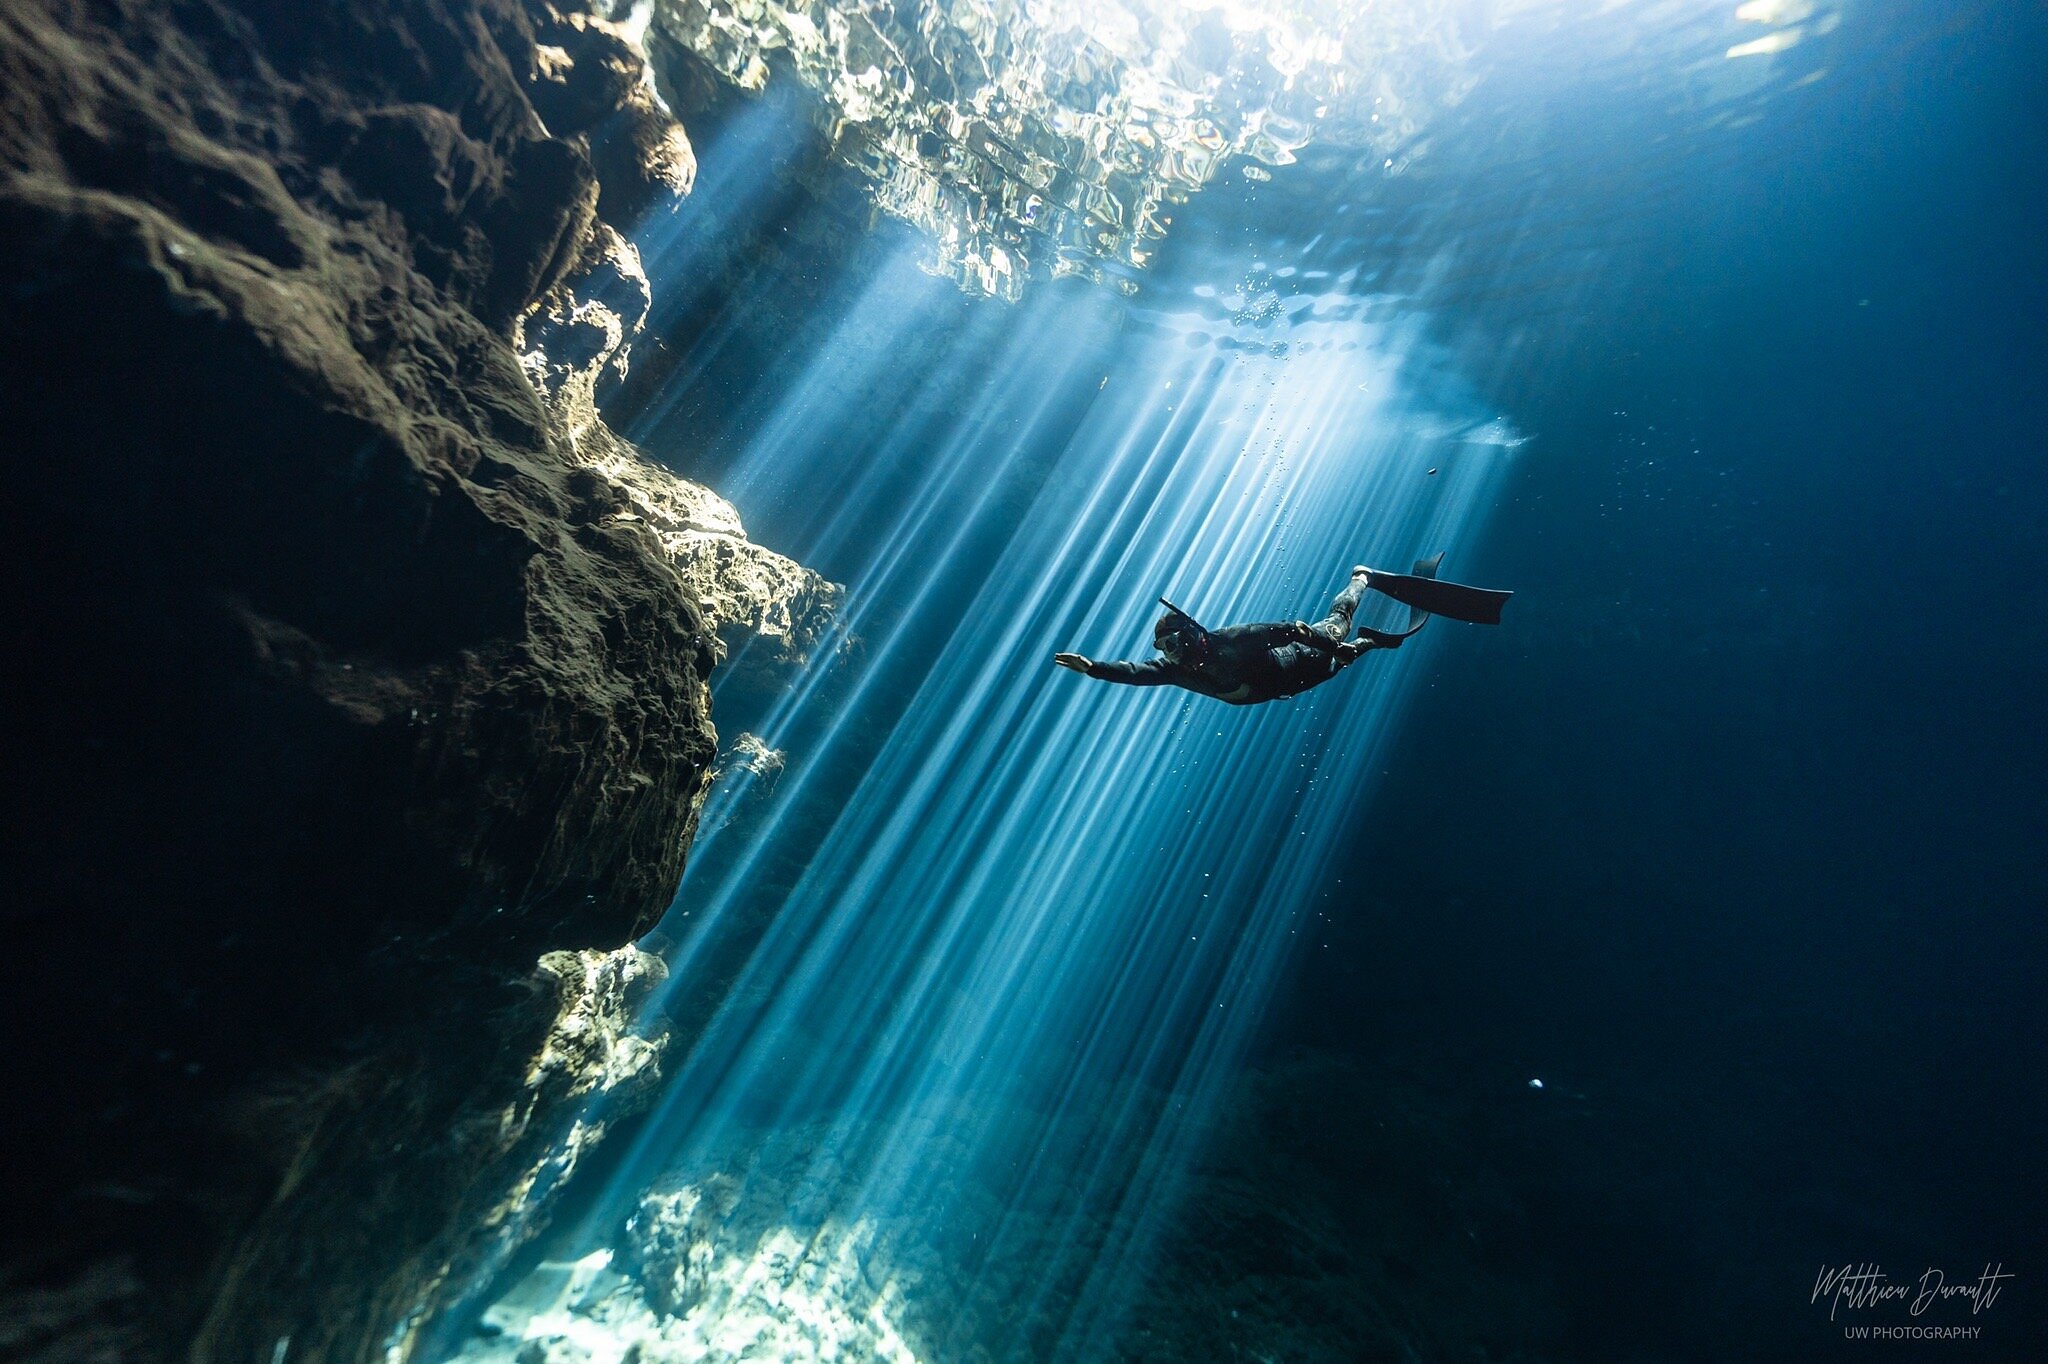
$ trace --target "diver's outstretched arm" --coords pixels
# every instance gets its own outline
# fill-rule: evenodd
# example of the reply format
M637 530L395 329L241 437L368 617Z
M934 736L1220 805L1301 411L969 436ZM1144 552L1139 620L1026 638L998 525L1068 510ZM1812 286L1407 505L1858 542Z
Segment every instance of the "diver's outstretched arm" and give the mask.
M1180 670L1166 659L1155 659L1140 663L1121 661L1092 661L1081 655L1069 653L1055 653L1054 663L1099 680L1142 686L1172 685L1180 681Z

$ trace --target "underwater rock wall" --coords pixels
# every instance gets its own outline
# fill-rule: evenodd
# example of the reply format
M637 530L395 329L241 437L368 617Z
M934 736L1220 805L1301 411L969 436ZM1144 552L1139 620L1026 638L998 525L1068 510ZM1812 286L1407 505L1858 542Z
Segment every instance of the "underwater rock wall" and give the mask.
M0 405L11 453L0 530L9 602L4 743L10 762L0 900L14 967L8 1025L10 1166L0 1207L0 1351L12 1359L403 1359L408 1329L484 1238L518 1238L522 1203L599 1134L561 1128L572 1101L607 1092L617 1112L653 1081L661 1039L632 1032L634 1009L660 964L622 945L654 920L676 887L716 753L706 681L723 652L752 630L777 637L764 659L799 661L834 604L834 588L748 542L729 506L647 462L597 422L593 394L616 378L645 302L622 231L688 190L693 159L617 29L535 0L29 0L0 10Z

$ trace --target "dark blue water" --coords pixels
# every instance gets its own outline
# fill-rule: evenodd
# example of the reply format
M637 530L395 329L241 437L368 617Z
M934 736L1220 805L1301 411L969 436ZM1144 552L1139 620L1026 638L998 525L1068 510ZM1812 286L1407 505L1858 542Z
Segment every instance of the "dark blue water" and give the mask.
M1543 142L1540 178L1554 197L1610 227L1599 286L1574 293L1573 316L1540 318L1495 371L1500 404L1537 437L1487 541L1485 576L1521 587L1514 632L1461 638L1403 730L1381 806L1354 845L1370 889L1345 893L1325 949L1307 960L1266 1064L1303 1047L1346 1057L1361 1087L1408 1086L1458 1117L1411 1135L1446 1144L1428 1175L1497 1185L1481 1210L1490 1273L1550 1284L1552 1352L1572 1359L1857 1357L1808 1302L1816 1266L1865 1260L1903 1276L2044 1263L2042 987L2048 956L2042 779L2044 422L2048 409L2042 170L2048 119L2038 6L1896 7L1825 81L1779 96L1760 125L1692 140L1682 165L1629 145L1632 127ZM1973 1342L1889 1344L1911 1356L2035 1357L2048 1321L2022 1276ZM1312 1166L1363 1191L1337 1214L1361 1243L1384 1242L1391 1182L1336 1136L1316 1144ZM1478 355L1518 303L1494 294L1460 318ZM1548 243L1540 232L1502 273L1542 275ZM1349 1112L1365 1122L1394 1101L1360 1098Z

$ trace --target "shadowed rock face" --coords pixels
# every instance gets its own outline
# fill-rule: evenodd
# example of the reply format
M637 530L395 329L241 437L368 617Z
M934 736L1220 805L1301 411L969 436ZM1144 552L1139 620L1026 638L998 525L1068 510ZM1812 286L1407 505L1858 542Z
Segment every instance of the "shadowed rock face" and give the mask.
M653 921L677 883L715 753L706 680L735 617L813 639L832 589L723 527L738 577L680 554L648 516L644 485L688 489L601 429L570 431L561 384L535 386L514 346L526 318L568 311L619 242L615 226L688 190L689 143L648 94L635 53L602 22L526 0L24 0L0 10L0 391L8 486L0 511L8 768L0 909L11 951L9 1167L0 1201L0 1351L12 1358L369 1359L465 1260L481 1226L500 1235L538 1160L560 1157L550 1107L596 1091L645 1088L658 1038L621 1067L640 955L603 957ZM563 1049L599 995L613 1048ZM637 322L610 347L556 361L557 379L595 374Z

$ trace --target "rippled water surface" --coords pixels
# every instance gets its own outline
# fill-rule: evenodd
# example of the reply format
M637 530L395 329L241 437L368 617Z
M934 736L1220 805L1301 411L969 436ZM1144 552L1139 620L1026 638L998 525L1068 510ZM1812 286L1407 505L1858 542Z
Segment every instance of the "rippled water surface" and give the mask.
M640 12L655 42L679 49L671 64L709 72L747 91L782 80L802 86L808 115L886 209L930 233L933 266L971 290L1015 298L1030 279L1081 275L1126 289L1172 231L1175 213L1214 182L1337 181L1358 197L1428 157L1475 88L1537 72L1669 86L1650 96L1706 121L1748 117L1771 87L1823 76L1840 15L1832 0L1757 0L1737 6L1685 1L1594 6L1553 0L1397 0L1373 5L1314 0L973 3L916 5L658 2Z

